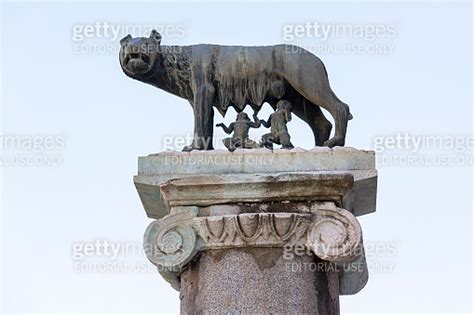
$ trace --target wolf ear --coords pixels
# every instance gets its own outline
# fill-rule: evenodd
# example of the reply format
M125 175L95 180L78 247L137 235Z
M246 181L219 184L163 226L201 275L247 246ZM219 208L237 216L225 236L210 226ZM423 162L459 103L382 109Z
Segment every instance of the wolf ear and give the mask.
M122 46L126 43L132 39L130 38L132 38L130 34L127 35L123 38L120 40L120 43Z
M160 44L162 37L160 33L155 30L152 30L150 36L150 38L154 40L159 44Z

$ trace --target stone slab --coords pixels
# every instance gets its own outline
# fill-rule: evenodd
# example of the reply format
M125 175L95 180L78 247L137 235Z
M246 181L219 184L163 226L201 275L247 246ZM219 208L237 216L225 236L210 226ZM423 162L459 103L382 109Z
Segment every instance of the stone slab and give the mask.
M275 177L282 173L286 174L297 173L325 174L329 172L335 175L345 176L349 173L353 178L350 188L343 197L342 207L350 211L356 216L374 212L376 204L377 172L375 168L375 152L343 147L337 147L333 149L320 147L310 150L305 150L298 148L291 150L272 150L264 149L246 150L242 149L231 152L221 150L207 151L177 152L165 152L139 158L138 167L138 175L134 177L134 182L148 217L155 218L161 218L170 212L170 203L165 200L159 187L171 182L178 184L188 177L195 177L191 181L206 183L205 178L217 178L211 176L230 176L238 174L239 177L246 176ZM315 190L312 200L325 200L318 197ZM334 201L331 197L326 201ZM318 184L319 190L324 189Z
M320 147L309 150L297 148L290 150L279 149L275 150L263 149L239 149L231 153L225 150L199 151L184 152L172 151L164 152L143 157L139 157L138 166L138 175L166 175L170 174L181 175L220 174L247 173L307 172L320 171L375 170L375 151L358 150L350 147L338 147L332 148Z
M161 192L165 203L170 207L183 206L206 206L224 204L231 204L257 202L315 201L316 200L333 201L341 207L343 198L353 186L353 176L349 173L342 173L336 174L328 172L307 172L302 173L254 174L238 174L216 175L194 176L168 180L161 185Z

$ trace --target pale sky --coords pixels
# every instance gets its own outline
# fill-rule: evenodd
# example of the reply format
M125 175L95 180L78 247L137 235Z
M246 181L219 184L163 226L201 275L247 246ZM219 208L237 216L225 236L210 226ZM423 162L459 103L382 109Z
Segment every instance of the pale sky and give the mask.
M187 45L201 43L248 45L294 44L307 47L325 62L333 90L351 109L354 119L350 122L346 145L362 149L379 149L377 212L359 218L368 252L370 279L366 287L357 295L340 297L342 313L472 312L472 148L467 145L472 136L472 5L468 2L313 2L265 2L227 3L216 1L194 3L111 1L99 3L58 1L44 2L2 2L1 17L2 202L1 217L1 313L36 312L122 312L179 313L179 295L159 275L145 257L131 250L141 246L143 233L149 223L132 182L137 166L137 157L167 149L166 141L191 134L193 113L186 101L126 77L119 66L116 44L130 30L133 36L149 36L150 27L162 28L163 44ZM313 144L310 129L297 118L289 126L295 146L311 148ZM294 31L308 24L324 26L328 33ZM105 241L122 251L114 253L100 251ZM230 110L224 120L216 114L216 122L231 122L236 114ZM333 30L345 25L351 33L340 34ZM430 137L442 141L433 147L429 144ZM84 253L85 244L92 244L92 253ZM271 111L267 106L261 114L265 119ZM259 130L252 133L255 138L265 131ZM455 140L457 151L448 144ZM102 27L111 25L107 34Z

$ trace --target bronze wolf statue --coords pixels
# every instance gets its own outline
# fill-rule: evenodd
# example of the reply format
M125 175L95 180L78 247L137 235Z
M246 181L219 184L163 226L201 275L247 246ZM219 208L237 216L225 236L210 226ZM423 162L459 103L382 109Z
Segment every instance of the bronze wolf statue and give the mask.
M348 120L352 118L348 105L339 100L330 87L327 73L324 65L318 57L299 47L284 45L251 47L239 46L225 46L204 44L185 46L161 46L161 35L153 29L149 37L132 38L129 34L120 41L121 47L119 57L121 66L125 74L132 78L154 86L189 101L194 111L194 142L183 150L212 150L213 124L214 107L224 116L230 105L239 113L249 104L256 111L266 102L274 108L279 100L286 100L292 103L292 111L309 125L313 132L316 146L344 146ZM326 109L334 117L335 127L335 135L329 140L332 126L319 107Z

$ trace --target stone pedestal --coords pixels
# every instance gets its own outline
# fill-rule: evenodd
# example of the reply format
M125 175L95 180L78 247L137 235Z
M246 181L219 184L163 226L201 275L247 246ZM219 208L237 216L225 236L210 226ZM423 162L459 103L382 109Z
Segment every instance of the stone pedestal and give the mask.
M265 149L251 150L190 152L169 152L139 158L139 172L134 181L148 216L155 219L145 232L144 245L147 256L173 288L181 292L181 313L294 313L339 314L339 294L355 294L367 283L368 275L363 248L362 231L355 216L375 212L376 180L375 157L373 152L356 150L351 148L318 148L307 151L299 149L270 151Z

